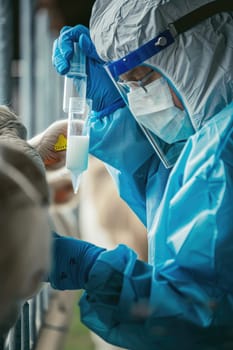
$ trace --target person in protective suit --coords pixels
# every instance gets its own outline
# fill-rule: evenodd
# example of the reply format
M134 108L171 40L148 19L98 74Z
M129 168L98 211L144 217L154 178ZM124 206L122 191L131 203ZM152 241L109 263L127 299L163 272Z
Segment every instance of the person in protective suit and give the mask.
M104 162L116 183L119 193L147 227L148 235L148 263L139 260L134 251L124 245L119 245L113 250L106 250L86 242L53 234L53 265L48 279L53 287L59 289L85 289L79 304L83 323L108 342L129 349L199 349L229 349L233 347L233 220L233 5L230 1L190 0L169 0L113 1L97 0L93 7L89 30L81 25L63 28L54 44L53 63L59 74L66 74L73 51L73 42L77 41L87 56L87 72L88 76L87 97L93 100L94 115L91 119L90 140L90 153Z

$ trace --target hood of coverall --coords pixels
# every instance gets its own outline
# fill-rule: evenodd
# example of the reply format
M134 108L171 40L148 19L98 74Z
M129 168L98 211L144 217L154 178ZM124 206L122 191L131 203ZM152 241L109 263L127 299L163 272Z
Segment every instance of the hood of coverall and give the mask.
M208 120L233 100L233 13L222 12L203 21L175 38L175 42L146 61L166 77L183 103L192 121L193 125L196 131ZM101 58L108 63L123 57L155 37L160 33L167 29L169 23L171 23L194 10L213 1L203 0L172 0L168 1L150 0L117 0L97 0L93 7L90 25L91 37Z

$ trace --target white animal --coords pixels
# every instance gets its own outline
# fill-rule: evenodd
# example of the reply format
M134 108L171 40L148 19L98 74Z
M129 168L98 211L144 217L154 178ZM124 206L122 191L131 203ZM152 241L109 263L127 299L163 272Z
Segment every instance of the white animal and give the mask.
M26 133L24 127L16 115L10 111L7 107L0 106L0 206L1 204L0 217L1 226L0 235L0 279L1 283L0 294L0 335L6 334L17 318L19 308L21 304L34 293L36 292L44 275L48 270L50 262L50 245L51 241L48 214L49 194L47 183L45 177L44 167L40 158L36 151L25 141Z

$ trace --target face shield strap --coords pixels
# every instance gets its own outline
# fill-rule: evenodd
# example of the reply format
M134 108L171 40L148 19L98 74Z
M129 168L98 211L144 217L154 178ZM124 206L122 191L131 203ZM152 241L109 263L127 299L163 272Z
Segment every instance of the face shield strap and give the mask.
M223 12L229 12L233 11L233 2L229 0L217 0L219 1L214 1L205 5L204 5L193 11L182 17L173 23L169 24L168 28L169 28L174 37L180 34L185 32L204 20L217 14Z
M171 30L166 30L139 48L120 59L106 65L106 68L114 79L118 78L122 74L128 71L141 64L148 59L161 51L170 45L174 42L174 38L170 31Z
M153 39L143 45L139 48L120 59L106 65L107 70L109 71L114 79L137 66L141 64L148 59L161 51L170 45L175 41L175 37L180 34L185 32L196 25L202 21L219 13L224 12L229 12L233 11L233 2L229 0L217 0L202 6L195 10L182 17L176 21L168 25L168 29L161 33Z

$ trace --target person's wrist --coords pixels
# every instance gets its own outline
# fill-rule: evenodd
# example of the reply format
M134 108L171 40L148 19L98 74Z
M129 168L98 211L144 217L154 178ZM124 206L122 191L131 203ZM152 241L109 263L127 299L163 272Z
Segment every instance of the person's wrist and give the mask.
M113 113L117 110L121 108L125 107L125 103L123 99L120 96L119 99L105 108L104 108L101 110L97 111L93 111L93 116L96 118L102 118L109 115Z
M54 288L62 290L66 289L69 290L80 289L84 289L86 284L88 280L89 273L96 260L99 256L105 249L97 246L91 243L84 241L71 237L60 236L53 232L53 264L52 269L49 276L49 281Z

